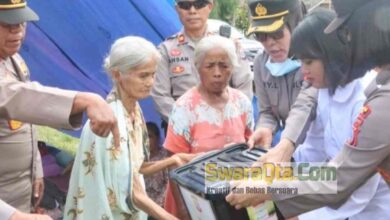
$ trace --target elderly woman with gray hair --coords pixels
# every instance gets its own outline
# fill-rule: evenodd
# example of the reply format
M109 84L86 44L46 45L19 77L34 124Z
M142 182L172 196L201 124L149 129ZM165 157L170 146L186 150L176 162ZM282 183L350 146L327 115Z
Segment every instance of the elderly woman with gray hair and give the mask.
M114 88L107 100L116 115L120 132L120 148L114 147L111 135L106 138L100 138L93 133L88 122L83 129L80 145L76 157L71 177L69 190L63 219L147 219L146 213L158 219L177 219L159 206L147 196L144 190L143 174L152 174L168 167L182 165L193 157L192 155L182 154L175 155L164 160L153 162L145 162L149 154L149 141L146 126L138 100L145 98L149 95L154 81L154 76L160 56L154 45L148 41L139 37L130 36L118 39L112 46L109 54L105 60L104 66L114 82Z
M226 38L218 36L210 36L202 39L197 45L195 52L195 65L198 71L200 80L200 84L194 87L188 91L175 102L170 117L167 135L164 145L165 148L172 153L200 153L222 148L228 144L235 143L246 142L252 133L253 125L254 124L251 103L247 96L238 90L229 87L229 82L231 78L233 69L238 66L238 59L235 46L233 42ZM177 215L182 212L177 210L175 201L170 191L173 189L168 189L165 205L165 210ZM177 203L178 206L182 204Z

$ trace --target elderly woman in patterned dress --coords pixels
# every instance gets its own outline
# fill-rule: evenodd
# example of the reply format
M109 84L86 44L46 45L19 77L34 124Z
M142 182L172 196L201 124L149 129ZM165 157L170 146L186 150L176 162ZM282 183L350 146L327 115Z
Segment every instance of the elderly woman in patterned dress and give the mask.
M232 75L233 69L239 65L235 46L233 42L226 38L218 36L210 36L202 39L197 45L195 52L195 65L198 70L200 80L200 84L194 87L188 91L175 102L170 118L167 135L164 146L169 151L174 154L181 153L200 153L223 148L226 145L233 143L239 143L246 142L252 133L253 125L254 124L251 103L247 96L238 90L229 87L229 83ZM169 187L165 203L165 209L182 219L183 208L177 194L173 200L173 195L170 191L175 189Z
M154 76L160 56L154 45L140 37L129 36L117 40L112 46L109 54L105 60L104 66L114 82L114 88L108 98L108 102L111 106L118 120L121 141L119 149L114 147L112 137L102 138L91 132L90 126L87 122L82 133L80 146L77 153L71 177L69 190L63 219L147 219L146 213L158 219L177 219L168 213L148 197L145 192L143 174L152 174L168 167L180 165L189 160L192 156L184 154L175 155L164 160L153 162L145 162L149 154L148 147L149 143L146 126L138 100L146 98L149 94L154 81Z

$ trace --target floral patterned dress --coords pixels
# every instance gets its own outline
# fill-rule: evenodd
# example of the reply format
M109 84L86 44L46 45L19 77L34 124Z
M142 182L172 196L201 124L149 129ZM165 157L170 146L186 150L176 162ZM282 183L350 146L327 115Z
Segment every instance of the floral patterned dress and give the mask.
M165 195L166 185L167 187L168 175L168 170L166 169L154 174L153 174L149 176L145 176L146 191L148 195L152 200L158 204L163 207ZM164 149L160 149L158 153L154 156L150 155L150 161L157 161L162 160L168 157L168 152Z
M116 149L113 144L113 139L111 134L106 138L102 138L96 135L92 132L88 121L84 126L79 146L71 176L69 189L64 214L64 219L83 219L87 220L94 219L98 220L121 219L147 219L146 214L138 210L134 205L132 201L133 180L136 175L143 183L143 177L138 172L145 158L148 158L148 139L146 127L140 106L137 102L134 121L131 120L121 101L115 100L110 104L117 118L120 132L120 149Z
M168 127L167 136L164 143L164 147L172 153L193 153L206 152L223 148L226 144L246 142L252 133L254 122L251 102L243 93L238 90L228 87L228 101L222 110L216 109L206 103L196 87L188 91L175 102L170 118ZM168 188L164 204L164 208L172 214L177 215L177 206L168 183Z

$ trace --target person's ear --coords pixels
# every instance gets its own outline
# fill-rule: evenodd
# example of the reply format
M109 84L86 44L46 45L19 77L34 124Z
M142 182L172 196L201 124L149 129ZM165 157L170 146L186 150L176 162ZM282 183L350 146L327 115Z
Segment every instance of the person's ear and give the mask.
M119 70L116 69L111 71L112 77L114 81L118 82L120 79L121 74L120 74Z
M208 6L210 10L211 11L212 11L214 7L214 3L209 3Z

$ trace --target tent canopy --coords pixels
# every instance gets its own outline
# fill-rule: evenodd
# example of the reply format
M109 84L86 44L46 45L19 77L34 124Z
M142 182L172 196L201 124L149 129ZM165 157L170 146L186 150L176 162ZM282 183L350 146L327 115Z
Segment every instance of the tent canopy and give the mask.
M31 79L37 81L45 85L80 91L88 91L97 93L104 97L110 90L112 85L102 66L104 58L108 52L112 43L118 38L129 35L134 35L143 37L157 45L166 38L179 30L181 25L172 5L172 0L117 0L113 1L105 0L98 1L94 0L53 0L49 1L31 0L27 3L40 17L40 21L29 23L27 27L27 36L21 52L31 71ZM160 123L160 117L154 109L152 102L149 98L141 101L142 106L146 120ZM80 132L71 132L76 137Z

